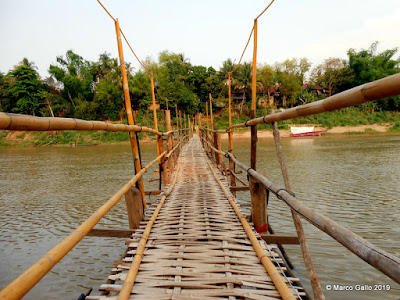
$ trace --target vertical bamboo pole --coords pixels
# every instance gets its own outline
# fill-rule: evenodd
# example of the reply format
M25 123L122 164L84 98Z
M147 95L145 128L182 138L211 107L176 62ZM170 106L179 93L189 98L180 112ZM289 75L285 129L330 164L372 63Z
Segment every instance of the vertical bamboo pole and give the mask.
M251 197L251 210L252 220L257 231L260 233L268 230L268 226L267 203L266 205L267 196L266 191L262 184L250 176L249 180L249 184ZM256 117L257 84L256 72L257 60L257 18L254 21L254 30L253 34L254 40L253 56L252 69L252 100L250 116L252 119ZM253 125L251 128L251 163L250 165L252 169L256 170L257 148L257 125Z
M253 35L254 39L253 60L252 71L252 102L251 107L250 116L252 119L256 117L256 99L257 95L256 80L257 82L256 75L257 53L257 19L255 19L254 22L254 31ZM256 163L257 141L257 129L256 125L252 126L251 127L251 168L256 169Z
M115 24L117 39L119 57L122 77L125 102L126 109L128 121L128 125L134 125L134 121L133 117L130 97L129 92L128 82L125 65L122 44L120 28L118 19L116 19ZM140 155L139 154L138 141L134 132L129 132L130 139L133 156L135 169L135 175L141 171ZM137 181L140 192L142 196L143 202L144 207L146 208L145 195L144 191L144 187L142 179Z
M208 106L208 101L206 101L206 128L209 128L209 123L208 125L209 121Z
M184 135L182 124L182 112L183 111L179 110L179 124L181 133L181 137L183 141ZM182 143L180 146L180 151L182 148Z
M210 119L210 128L211 130L215 130L214 125L213 113L212 104L212 97L210 92L209 95L209 99ZM213 143L213 141L212 141L214 137L213 134L213 132L209 132L209 140L208 140L212 145ZM210 147L209 146L209 151L210 159L214 158L213 157L212 152Z
M179 143L181 141L181 137L179 127L179 120L178 111L177 104L175 105L176 119L176 128L178 131L177 130L178 139Z
M309 276L315 299L320 300L326 299L319 282L318 276L314 267L311 256L305 236L302 223L299 217L295 211L291 210L292 216L298 237L302 252L303 258L305 262L308 275ZM280 134L278 129L277 122L273 122L273 132L277 154L281 167L282 174L284 181L286 190L290 193L292 191L290 182L283 154L282 147L280 141Z
M211 93L209 93L210 109L210 113L211 125L211 129L213 130L215 129L214 126L213 114L212 105L212 98Z
M201 137L202 132L201 134L202 127L201 120L201 114L199 111L198 116L198 135Z
M153 109L154 126L156 131L158 131L158 124L157 113L155 97L153 72L150 73L151 89ZM163 179L163 182L165 186L167 184L167 180L165 164L165 160L163 157L160 161L159 166L160 177L159 188L161 191L161 179ZM158 135L156 136L157 146L157 154L158 156L162 154L164 149L163 144L163 137Z
M231 73L228 73L228 100L229 120L229 127L233 126L232 125L232 113L231 92ZM235 168L233 160L229 157L229 167L230 179L230 183L231 187L236 186L235 178L233 174ZM228 136L228 143L229 141L228 148L228 152L232 153L233 151L233 131L230 127L229 129ZM236 196L236 192L232 192L234 196Z
M168 168L167 172L168 182L174 168L174 159L173 155L171 155L168 161ZM166 129L167 131L171 131L172 130L171 121L171 117L170 110L165 110L166 125ZM173 148L173 141L174 133L170 134L169 134L167 138L168 144L168 152L170 152Z
M151 89L152 99L153 111L154 127L157 132L158 130L158 123L157 116L156 103L155 98L154 85L154 81L153 74L152 72L150 73ZM160 154L161 153L158 153L158 157ZM158 148L157 150L159 150ZM157 136L158 138L158 135Z

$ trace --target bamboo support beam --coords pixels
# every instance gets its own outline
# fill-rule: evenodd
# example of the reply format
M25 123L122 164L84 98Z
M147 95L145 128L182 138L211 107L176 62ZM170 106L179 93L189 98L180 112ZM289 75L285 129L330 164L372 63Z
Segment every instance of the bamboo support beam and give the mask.
M20 299L36 284L75 246L87 235L104 215L110 211L126 193L129 189L135 185L138 179L140 179L147 170L164 156L167 152L164 152L140 171L122 188L115 194L93 214L74 231L67 237L50 250L50 251L3 289L0 293L0 299Z
M400 73L368 83L364 84L334 95L325 99L288 109L283 112L273 114L262 117L249 120L244 123L237 124L229 127L232 128L237 128L266 123L271 123L289 119L321 113L336 110L347 107L358 105L363 103L381 99L393 96L400 94Z
M302 223L299 217L295 211L291 208L291 213L299 241L302 252L303 258L306 266L307 272L313 291L315 299L320 300L326 299L320 284L312 259L311 255L305 235ZM292 190L288 173L280 141L280 134L278 128L277 122L273 122L273 133L275 142L276 150L280 164L286 190L290 193Z
M248 172L249 175L254 177L258 180L268 189L276 195L288 205L292 209L316 227L330 236L351 251L360 258L398 283L400 283L400 258L390 254L374 245L360 236L341 226L337 223L321 214L309 208L296 198L286 191L278 187L266 178L260 174L238 161L231 153L226 154L231 157L237 166Z

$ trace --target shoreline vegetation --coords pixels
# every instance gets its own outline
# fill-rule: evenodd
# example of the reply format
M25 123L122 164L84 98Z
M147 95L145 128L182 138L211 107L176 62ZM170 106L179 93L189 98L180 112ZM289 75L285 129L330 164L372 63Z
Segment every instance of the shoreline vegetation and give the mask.
M297 139L303 137L290 137L290 126L303 125L314 125L316 130L329 130L319 136L311 136L314 138L338 136L367 135L400 135L400 113L379 112L371 113L366 112L362 113L358 112L356 117L353 110L343 110L338 112L333 112L307 118L300 118L293 120L283 121L279 123L279 127L282 138L293 138ZM85 131L56 131L42 132L12 131L0 130L0 146L25 146L29 147L58 146L62 146L66 147L73 146L96 146L112 144L129 144L129 135L125 132ZM273 137L271 124L263 124L258 126L258 135L259 139L269 139ZM220 114L215 116L215 125L217 129L222 129L227 128L225 113L223 110ZM250 130L244 128L234 130L234 139L250 139ZM137 133L141 143L150 143L155 142L150 135L142 133ZM163 130L163 119L160 117L161 131ZM202 127L207 125L205 117L202 121ZM227 135L223 134L220 139L224 140L227 139ZM150 123L151 116L149 115L145 123ZM241 118L238 117L234 122L242 122Z

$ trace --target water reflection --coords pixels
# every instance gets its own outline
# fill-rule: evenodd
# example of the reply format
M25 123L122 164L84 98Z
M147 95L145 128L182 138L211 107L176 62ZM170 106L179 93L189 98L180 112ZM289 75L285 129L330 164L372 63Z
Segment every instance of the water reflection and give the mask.
M2 208L0 216L0 289L8 283L60 241L100 206L133 176L133 167L130 147L125 145L83 148L22 148L0 147L0 204ZM284 139L282 143L293 188L298 198L308 205L362 236L390 253L400 256L400 233L399 194L400 162L399 158L400 136L381 137L319 138ZM91 287L97 288L109 274L114 260L118 259L125 249L124 241L120 239L88 237L79 244L27 295L26 299L74 298ZM304 226L319 276L323 287L327 284L364 284L387 283L392 285L391 292L340 292L327 292L328 299L381 299L398 297L399 286L359 259L328 236L304 221ZM276 184L283 187L279 165L272 140L259 140L257 168ZM275 230L281 233L293 233L294 229L287 206L272 196L269 205L270 220ZM121 202L98 224L102 227L128 227L125 204ZM286 247L296 266L296 272L310 291L299 247L292 245ZM234 151L239 160L249 165L249 141L234 141ZM149 162L157 155L154 145L141 145L143 163ZM158 182L145 181L146 190L158 190ZM248 193L237 193L242 202L248 201ZM146 179L155 177L152 171L147 173ZM244 172L241 177L246 180Z

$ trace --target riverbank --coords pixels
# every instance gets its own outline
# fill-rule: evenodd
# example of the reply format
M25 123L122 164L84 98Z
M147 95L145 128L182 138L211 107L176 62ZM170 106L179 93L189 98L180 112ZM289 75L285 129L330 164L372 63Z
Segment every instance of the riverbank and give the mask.
M398 127L394 125L389 123L383 124L362 125L358 126L337 126L330 129L323 127L316 126L314 129L316 131L322 131L327 130L327 132L321 134L320 137L334 136L345 135L361 135L384 134L400 134L400 131ZM273 139L273 134L272 130L265 129L258 131L258 139ZM234 139L246 139L251 137L250 130L234 132ZM282 138L294 138L290 136L290 129L280 129L280 134ZM228 135L222 135L221 140L228 139ZM293 126L297 126L294 123Z
M80 146L98 146L110 144L129 144L129 137L127 133L123 132L113 132L69 131L49 132L6 131L0 131L0 146L26 146L30 147L41 146L59 146L63 147ZM330 129L324 127L316 126L314 130L318 131L327 130L327 132L320 135L320 137L336 136L365 135L400 134L400 124L385 123L383 124L378 124L354 126L336 126ZM234 130L234 139L250 139L250 130L246 129ZM263 129L258 131L258 139L272 139L273 135L272 130L268 129ZM141 143L153 143L156 141L149 136L141 133L139 136ZM290 138L290 129L280 129L281 138ZM225 134L221 135L221 140L225 140L229 137Z

